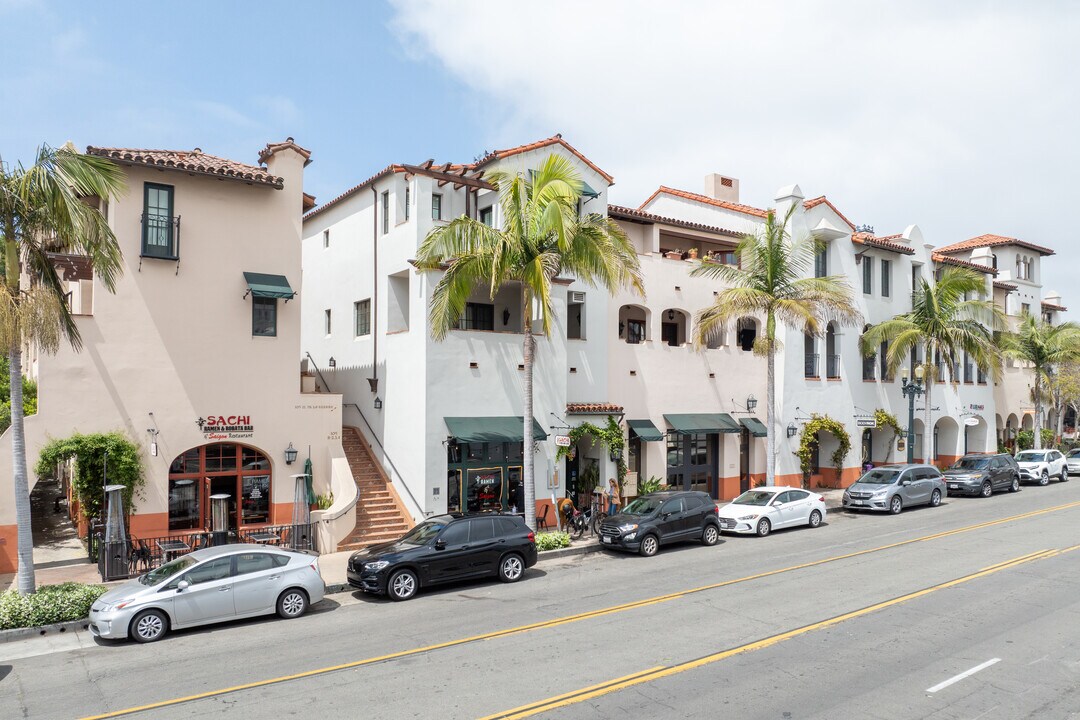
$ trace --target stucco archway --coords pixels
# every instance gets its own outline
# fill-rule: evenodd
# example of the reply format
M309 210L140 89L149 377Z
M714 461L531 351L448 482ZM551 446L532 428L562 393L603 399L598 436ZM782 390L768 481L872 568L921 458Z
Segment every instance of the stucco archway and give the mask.
M964 453L961 443L959 425L952 417L942 417L936 422L934 430L934 460L939 463L952 463Z

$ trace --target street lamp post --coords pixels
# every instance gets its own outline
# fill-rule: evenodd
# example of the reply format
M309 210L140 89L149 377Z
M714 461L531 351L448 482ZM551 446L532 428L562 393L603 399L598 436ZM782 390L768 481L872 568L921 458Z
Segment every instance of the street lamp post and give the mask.
M921 395L926 391L923 387L924 370L922 366L916 366L914 380L910 380L907 367L902 370L902 395L908 399L909 405L907 441L907 463L911 465L914 461L914 420L915 400L916 396Z

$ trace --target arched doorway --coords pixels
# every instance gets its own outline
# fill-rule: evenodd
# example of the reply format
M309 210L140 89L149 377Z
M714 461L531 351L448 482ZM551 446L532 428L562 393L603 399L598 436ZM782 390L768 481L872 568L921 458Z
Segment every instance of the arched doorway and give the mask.
M933 460L939 463L952 464L963 454L960 446L959 426L952 417L941 417L936 424L934 430Z
M866 428L863 432L862 437L861 469L869 464L873 465L873 434L870 428Z
M230 533L235 534L240 527L268 524L271 520L272 471L268 457L259 450L234 443L214 443L190 449L175 458L170 466L169 478L168 525L170 531L205 529L210 526L210 495L228 494L228 524Z

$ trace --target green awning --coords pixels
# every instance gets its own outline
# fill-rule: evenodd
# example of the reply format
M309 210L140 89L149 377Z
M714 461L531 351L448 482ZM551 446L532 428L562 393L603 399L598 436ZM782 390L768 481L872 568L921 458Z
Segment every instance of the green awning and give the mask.
M647 441L662 441L664 437L663 433L648 419L642 420L627 420L628 427L642 440Z
M753 417L747 417L745 418L740 418L739 423L744 427L755 437L767 437L767 429L761 421Z
M522 416L490 416L488 417L443 417L450 436L463 443L500 442L524 442L524 424ZM533 440L544 440L548 437L539 423L533 419Z
M257 297L284 299L288 300L293 298L295 294L285 276L244 271L244 277L252 296Z
M599 193L595 190L587 183L583 181L582 186L582 197L594 198L599 197Z
M674 433L686 435L693 434L726 433L740 432L740 426L730 415L723 413L703 413L701 414L665 414L664 417Z

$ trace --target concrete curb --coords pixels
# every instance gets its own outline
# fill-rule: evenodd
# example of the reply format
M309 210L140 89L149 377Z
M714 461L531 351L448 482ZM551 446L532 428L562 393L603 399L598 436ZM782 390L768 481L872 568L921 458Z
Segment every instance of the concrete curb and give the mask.
M35 637L50 635L57 635L69 632L84 631L88 629L89 622L88 618L79 620L27 628L18 628L0 631L0 644Z

